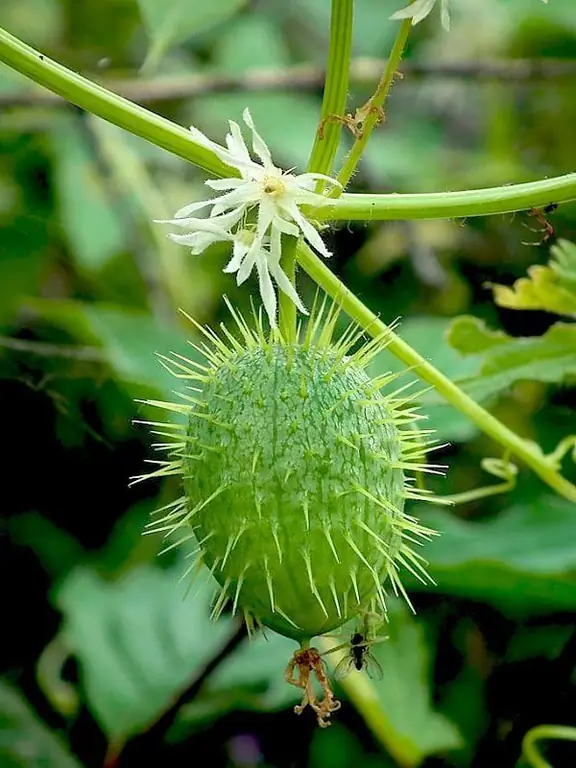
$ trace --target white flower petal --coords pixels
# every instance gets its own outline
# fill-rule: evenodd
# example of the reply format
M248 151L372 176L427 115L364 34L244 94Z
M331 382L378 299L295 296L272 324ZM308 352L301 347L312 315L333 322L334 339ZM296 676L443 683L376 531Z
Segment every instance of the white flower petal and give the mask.
M260 195L259 184L255 182L245 182L242 186L228 192L213 199L211 203L218 212L243 204L243 205L260 202Z
M229 190L236 189L240 187L246 183L244 179L240 178L225 178L221 179L211 180L204 181L205 185L216 191L223 190Z
M198 255L201 253L214 243L222 241L226 241L230 239L228 236L221 237L212 234L196 232L189 235L178 235L172 233L168 234L168 238L181 245L185 245L189 246L193 255Z
M226 273L233 273L238 271L242 265L242 263L247 253L247 247L237 239L234 239L233 254L230 260L223 270Z
M257 233L259 238L262 239L268 231L269 228L274 218L276 213L274 204L268 196L262 198L258 211L257 226Z
M293 236L299 236L300 232L299 228L293 223L289 222L285 219L281 217L276 213L274 216L272 223L272 228L277 229L281 232L288 235Z
M303 234L305 239L311 244L313 248L326 258L330 258L332 254L328 250L318 232L301 213L295 204L291 204L286 206L290 215L298 225Z
M294 178L299 187L312 191L315 189L317 181L323 181L334 187L342 189L342 186L340 182L326 175L318 173L305 173L295 176ZM318 195L318 197L323 197L322 195Z
M276 316L277 302L276 295L269 271L267 259L261 253L256 262L259 280L259 287L264 307L268 315L271 326L276 328Z
M403 20L408 18L412 18L412 24L415 25L421 21L429 15L433 8L436 0L415 0L412 4L398 11L391 16L390 17L391 20Z
M213 204L213 200L205 200L203 201L198 201L187 205L179 209L174 215L174 219L178 219L188 217L189 214Z
M238 124L233 121L229 121L230 132L226 135L226 143L231 154L242 160L248 164L255 164L252 160Z
M278 286L291 300L302 314L308 315L309 313L305 306L303 304L295 288L287 276L281 268L280 265L270 261L268 265L270 273L276 282Z
M208 218L195 218L191 217L187 218L170 220L158 220L154 223L167 223L182 228L190 229L196 231L205 231L214 232L219 229L227 232L243 217L243 212L238 208L230 212L216 216L211 216Z
M246 281L250 276L253 270L257 258L262 247L262 243L256 238L248 250L244 259L237 273L237 284L239 285Z
M269 272L279 287L293 302L302 314L308 314L308 312L302 303L294 286L280 266L281 250L281 231L273 226L270 241L270 248L268 262Z
M191 134L194 141L200 145L210 149L219 148L217 144L211 140L206 136L200 130L193 126L190 126L189 130Z
M259 157L265 169L275 169L272 159L270 151L266 144L255 128L251 115L247 107L243 113L243 119L252 132L253 148L254 153Z
M207 138L203 133L193 126L190 126L189 130L194 140L200 145L211 150L221 161L230 166L236 167L234 156L230 152L229 150L225 149L215 142Z
M200 242L207 242L208 244L219 241L227 241L231 239L227 232L217 233L195 232L188 234L182 235L174 233L168 233L167 237L177 243L184 245L196 246Z
M450 16L448 4L449 4L449 0L442 0L441 5L441 21L442 25L446 31L450 31ZM544 1L547 2L547 0Z

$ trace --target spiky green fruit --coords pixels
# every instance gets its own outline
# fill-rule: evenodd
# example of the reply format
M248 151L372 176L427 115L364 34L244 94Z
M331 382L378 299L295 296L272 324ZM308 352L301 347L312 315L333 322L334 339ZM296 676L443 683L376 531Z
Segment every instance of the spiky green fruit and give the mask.
M234 313L241 336L240 342L225 330L223 339L206 330L210 345L203 345L208 364L202 367L178 357L164 363L179 376L201 385L185 406L155 403L184 411L189 421L184 434L175 435L175 457L154 474L182 473L185 493L151 529L194 536L198 543L198 553L220 586L213 611L218 616L227 602L281 634L300 640L326 633L356 616L366 605L376 602L385 610L383 584L389 579L394 590L404 592L397 571L401 564L423 579L426 575L421 557L412 551L409 542L432 533L404 513L405 499L416 494L407 483L405 472L411 467L424 470L422 432L404 429L415 417L404 398L380 392L395 376L371 380L366 371L367 364L386 342L382 339L367 344L354 354L350 354L360 335L354 327L336 344L331 339L337 313L317 313L302 339L287 344L276 331L268 338L259 326L254 332Z

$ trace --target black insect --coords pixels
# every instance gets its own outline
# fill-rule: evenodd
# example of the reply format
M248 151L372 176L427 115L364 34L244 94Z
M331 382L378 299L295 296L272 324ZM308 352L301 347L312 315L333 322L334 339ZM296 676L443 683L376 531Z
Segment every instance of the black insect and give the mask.
M380 664L371 651L371 646L376 643L384 641L388 638L375 636L374 627L374 620L375 614L368 614L364 619L363 626L358 627L351 636L349 642L338 645L325 653L331 653L346 648L348 653L339 661L334 671L335 679L344 679L352 670L364 671L373 679L379 680L383 679L383 671Z
M364 669L369 676L381 681L383 675L382 668L379 661L371 654L370 649L371 641L367 640L360 632L355 632L350 639L350 647L348 659L344 659L339 663L334 672L335 676L339 678L338 669L341 664L344 668L340 674L342 677L350 672L349 667L354 666L359 672Z

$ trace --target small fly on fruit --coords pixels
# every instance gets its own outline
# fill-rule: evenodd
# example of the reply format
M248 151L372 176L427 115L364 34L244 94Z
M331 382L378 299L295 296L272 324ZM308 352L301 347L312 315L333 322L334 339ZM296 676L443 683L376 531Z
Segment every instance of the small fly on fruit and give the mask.
M348 642L336 646L325 652L322 656L346 648L347 652L346 656L339 661L334 670L334 677L339 680L344 679L352 670L364 671L371 679L380 680L384 677L381 665L370 650L372 645L387 640L387 636L376 636L375 630L382 622L382 617L378 614L367 612L363 618L362 624L355 629Z

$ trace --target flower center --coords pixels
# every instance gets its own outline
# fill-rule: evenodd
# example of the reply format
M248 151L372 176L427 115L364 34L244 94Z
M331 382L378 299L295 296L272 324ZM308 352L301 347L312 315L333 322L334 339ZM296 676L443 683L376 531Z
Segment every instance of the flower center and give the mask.
M265 194L275 197L281 196L284 192L285 188L282 182L279 177L271 176L265 176L262 181L263 190Z

